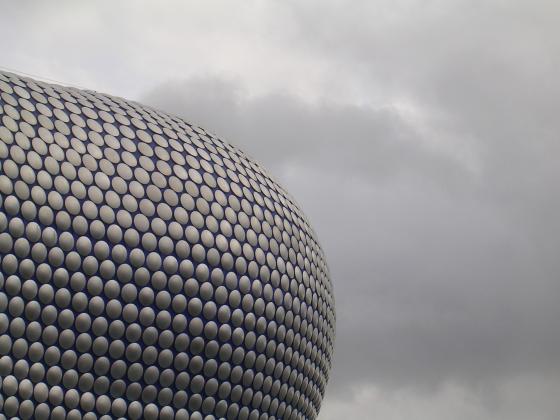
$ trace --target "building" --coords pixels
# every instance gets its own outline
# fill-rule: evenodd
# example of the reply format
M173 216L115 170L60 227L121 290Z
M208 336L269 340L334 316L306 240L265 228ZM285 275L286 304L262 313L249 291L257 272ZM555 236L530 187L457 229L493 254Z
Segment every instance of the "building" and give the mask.
M1 411L6 418L101 419L121 418L134 419L315 419L319 411L331 365L335 324L334 298L324 254L306 218L289 194L247 155L199 127L137 103L94 92L52 85L7 73L0 73L0 341Z

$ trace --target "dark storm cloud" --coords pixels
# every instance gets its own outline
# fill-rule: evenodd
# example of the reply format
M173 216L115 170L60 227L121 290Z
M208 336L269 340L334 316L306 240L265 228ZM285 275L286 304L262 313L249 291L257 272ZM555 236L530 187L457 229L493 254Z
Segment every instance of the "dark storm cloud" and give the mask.
M320 170L328 169L331 174L350 178L354 176L378 183L387 177L419 169L429 177L436 179L443 173L447 176L444 182L451 182L465 171L453 160L434 152L426 151L415 129L392 107L376 109L352 105L322 104L309 104L293 96L285 94L275 94L249 99L244 95L243 88L230 81L206 78L190 80L184 83L167 83L147 95L146 100L161 108L188 115L190 119L218 133L225 133L242 148L267 161L269 167L287 165L302 165Z

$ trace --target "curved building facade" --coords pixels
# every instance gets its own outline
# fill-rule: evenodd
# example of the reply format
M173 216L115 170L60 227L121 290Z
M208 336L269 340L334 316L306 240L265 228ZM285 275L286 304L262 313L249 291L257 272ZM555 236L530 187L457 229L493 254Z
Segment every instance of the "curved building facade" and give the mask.
M334 296L325 257L310 224L291 196L246 154L197 126L137 103L94 92L53 85L8 73L0 73L0 414L0 418L41 419L316 419L331 368L335 327Z

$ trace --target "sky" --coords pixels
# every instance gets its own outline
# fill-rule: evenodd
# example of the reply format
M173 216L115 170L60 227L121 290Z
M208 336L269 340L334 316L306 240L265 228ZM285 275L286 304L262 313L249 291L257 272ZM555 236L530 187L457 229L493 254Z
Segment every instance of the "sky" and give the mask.
M312 223L325 250L335 288L337 332L334 366L319 419L423 420L556 420L560 411L560 199L560 115L560 2L539 0L434 0L184 1L32 1L2 2L0 17L0 67L132 99L185 118L235 144L262 163L297 200Z

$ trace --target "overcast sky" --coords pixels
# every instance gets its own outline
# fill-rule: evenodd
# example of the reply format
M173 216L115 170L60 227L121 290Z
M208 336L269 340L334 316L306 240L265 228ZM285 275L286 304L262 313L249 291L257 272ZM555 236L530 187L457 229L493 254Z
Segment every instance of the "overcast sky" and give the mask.
M317 232L329 262L337 301L337 335L335 365L319 419L442 420L558 420L560 408L560 3L555 1L459 0L170 1L2 1L0 5L0 66L140 101L185 118L232 142L263 163L300 203Z

